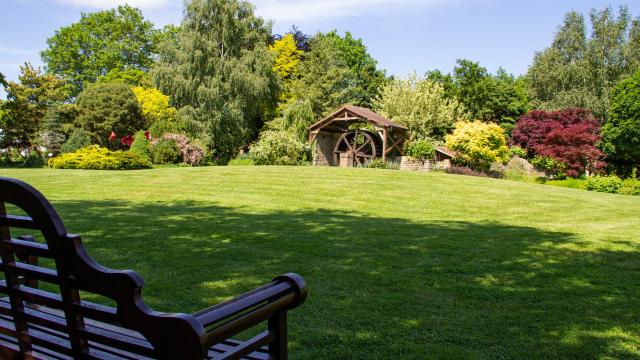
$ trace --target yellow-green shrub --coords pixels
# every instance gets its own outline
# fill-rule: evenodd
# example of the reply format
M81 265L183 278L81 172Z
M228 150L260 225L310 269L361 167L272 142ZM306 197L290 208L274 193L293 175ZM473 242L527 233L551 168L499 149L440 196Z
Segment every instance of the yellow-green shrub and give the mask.
M102 148L96 145L92 145L73 152L64 154L49 160L49 167L57 169L76 169L99 170L128 170L150 168L151 164L149 161L134 153L127 151L111 151L105 148Z
M506 140L503 129L496 124L477 121L471 122L461 121L456 123L454 131L451 135L446 136L446 146L450 149L458 153L457 159L477 169L488 170L492 163L506 163L509 159L509 149L506 144Z

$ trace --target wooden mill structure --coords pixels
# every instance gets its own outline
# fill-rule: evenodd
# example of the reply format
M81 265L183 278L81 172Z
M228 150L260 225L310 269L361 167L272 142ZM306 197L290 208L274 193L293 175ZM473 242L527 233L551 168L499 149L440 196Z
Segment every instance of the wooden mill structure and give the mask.
M401 156L408 129L404 126L393 122L376 113L369 109L350 105L344 105L327 117L317 122L309 127L309 144L315 144L314 164L351 167L368 162L376 158L381 158L386 161L389 156Z

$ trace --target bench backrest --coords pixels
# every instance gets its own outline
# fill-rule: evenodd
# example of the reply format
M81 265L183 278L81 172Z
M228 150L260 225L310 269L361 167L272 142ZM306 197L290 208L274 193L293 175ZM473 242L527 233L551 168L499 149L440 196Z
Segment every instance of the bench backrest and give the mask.
M79 236L68 234L60 218L50 203L36 190L27 184L14 179L0 178L0 244L1 268L6 280L0 282L0 292L7 294L9 299L0 308L0 314L6 321L0 324L0 343L17 347L21 354L47 349L76 358L103 358L99 351L113 347L125 350L122 357L139 358L146 357L165 358L202 359L207 350L202 348L201 340L205 335L205 330L193 316L185 314L167 314L155 312L148 308L141 299L142 278L133 271L117 271L104 268L91 259L86 252ZM99 295L113 300L117 304L114 308L82 301L82 291ZM20 216L7 213L8 204L18 207L27 215ZM36 281L48 283L44 288L57 290L48 292L38 288ZM39 306L48 309L56 309L60 314L37 311ZM36 265L29 259L35 256L46 259L40 264ZM117 336L119 332L127 335L127 331L141 335L138 342L135 336ZM31 236L18 236L24 229L35 231ZM87 323L108 324L101 327L86 326Z

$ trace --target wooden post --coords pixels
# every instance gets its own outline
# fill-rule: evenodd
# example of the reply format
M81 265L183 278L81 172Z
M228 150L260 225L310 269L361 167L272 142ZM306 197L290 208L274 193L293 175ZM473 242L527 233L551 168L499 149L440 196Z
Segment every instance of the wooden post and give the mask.
M384 127L383 130L383 144L382 158L386 163L387 145L387 138L388 136L386 127Z
M271 359L278 360L286 360L288 357L287 325L287 315L285 311L277 311L268 321L268 331L274 336L274 340L268 345L268 351Z

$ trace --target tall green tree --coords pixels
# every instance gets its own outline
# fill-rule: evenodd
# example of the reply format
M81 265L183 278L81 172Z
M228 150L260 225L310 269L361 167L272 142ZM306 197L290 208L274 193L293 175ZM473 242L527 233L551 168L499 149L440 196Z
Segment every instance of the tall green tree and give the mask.
M41 73L39 69L26 62L20 69L20 74L17 82L9 81L6 86L7 100L1 103L1 107L4 114L1 118L0 127L2 131L1 147L12 146L25 146L37 142L37 135L47 112L53 108L62 104L68 97L68 90L64 81L53 75Z
M344 104L357 104L359 98L357 88L357 76L348 65L346 60L335 46L334 40L323 36L318 36L311 39L310 51L305 54L305 59L300 63L298 74L292 81L290 85L290 91L294 100L308 101L312 108L316 118L322 117Z
M47 40L48 48L41 53L42 59L46 66L48 72L59 76L73 85L73 96L77 95L83 88L85 83L95 82L98 77L107 75L111 69L135 69L148 71L153 63L159 33L150 21L145 20L141 11L125 4L115 9L86 14L82 14L78 22L60 29L56 31L55 35Z
M591 110L597 117L606 118L609 106L611 90L616 83L635 72L640 65L640 23L638 19L632 20L627 7L620 7L617 16L613 8L609 7L601 11L593 9L590 13L590 36L587 36L586 18L578 12L571 12L566 15L563 23L559 28L550 47L536 54L534 61L527 74L528 89L534 106L549 110L571 107L585 108Z
M603 148L607 154L610 161L612 161L620 172L628 174L633 167L640 167L640 70L635 75L622 81L613 89L612 94L611 107L609 111L609 117L607 122L602 129L602 140Z
M329 42L334 47L354 74L355 80L355 86L352 91L354 96L353 104L366 107L371 107L374 99L379 95L382 88L387 81L385 72L377 68L377 62L368 52L367 48L361 39L356 39L350 32L346 32L344 36L340 36L336 30L334 30L326 34L320 33L315 37Z
M273 71L274 57L267 45L271 35L270 25L255 15L253 6L246 1L232 0L192 0L186 4L185 15L176 39L172 41L164 41L160 50L160 57L154 76L159 89L164 93L172 96L173 105L180 108L179 115L193 122L201 124L207 144L221 158L228 159L250 140L256 129L257 120L265 108L274 106L278 95L278 75Z

